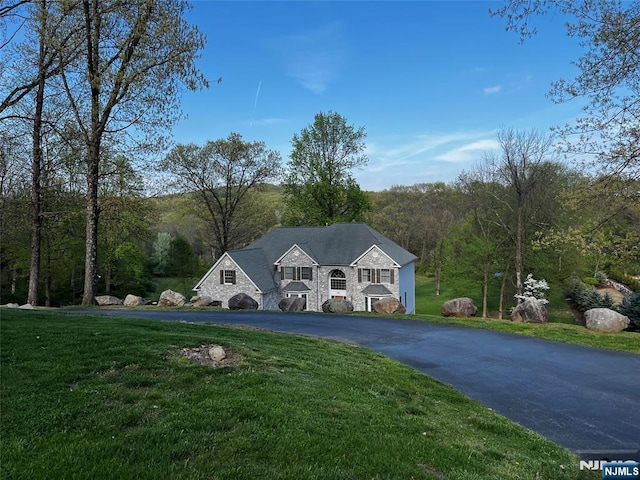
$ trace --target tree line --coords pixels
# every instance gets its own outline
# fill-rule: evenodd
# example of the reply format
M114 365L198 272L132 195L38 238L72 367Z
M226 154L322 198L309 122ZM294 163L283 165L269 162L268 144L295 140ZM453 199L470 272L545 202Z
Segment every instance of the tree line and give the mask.
M527 2L512 0L492 14L507 18L507 28L519 32L523 41L534 32L532 18L553 9L569 17L567 34L580 37L589 48L578 63L582 73L572 82L561 80L552 86L554 102L582 96L587 102L584 119L552 133L504 128L498 134L499 150L482 158L453 182L395 186L381 192L364 192L356 182L353 171L366 166L364 127L353 126L337 112L319 112L308 126L292 136L292 153L287 164L263 142L247 142L237 133L201 144L176 145L167 152L165 137L179 114L179 90L204 88L208 83L193 63L205 41L197 29L182 20L189 3L181 1L16 0L0 7L0 166L0 293L3 299L25 298L32 304L92 303L96 292L153 291L153 275L197 276L225 251L247 245L276 225L322 225L338 222L365 221L419 257L419 269L434 275L436 295L442 283L460 277L482 293L484 316L489 309L489 290L499 286L499 312L505 299L522 292L523 280L530 273L558 285L571 275L593 276L602 271L622 277L640 273L640 239L638 130L638 6L600 2ZM151 162L161 156L153 175L172 193L153 198L148 191Z

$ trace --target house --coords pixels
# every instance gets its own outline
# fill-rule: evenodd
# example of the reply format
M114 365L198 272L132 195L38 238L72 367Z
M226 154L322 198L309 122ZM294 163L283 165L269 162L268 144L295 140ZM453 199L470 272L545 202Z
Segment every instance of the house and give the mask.
M230 298L239 293L245 293L257 301L261 310L277 310L279 301L285 297L297 296L306 298L306 310L321 311L323 302L330 298L344 298L351 301L356 311L372 311L372 305L378 300L385 297L396 297L405 306L407 313L415 313L415 281L414 272L415 256L364 223L338 223L324 227L277 227L243 249L225 252L215 263L194 288L198 295L212 297L217 305L226 307Z

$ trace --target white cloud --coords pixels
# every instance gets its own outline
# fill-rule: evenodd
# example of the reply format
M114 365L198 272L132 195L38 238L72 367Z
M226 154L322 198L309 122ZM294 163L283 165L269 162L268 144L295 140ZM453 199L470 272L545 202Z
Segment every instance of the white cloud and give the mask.
M472 163L480 159L483 153L497 147L496 131L455 131L438 134L423 134L378 138L373 142L367 144L366 153L369 159L368 166L354 173L362 188L368 190L379 190L388 188L392 185L409 185L426 182L453 181L466 166L465 162Z
M305 88L317 94L323 93L340 74L346 63L348 55L348 49L343 31L342 23L334 22L323 27L303 33L285 36L277 39L273 42L273 46L281 58L286 74L294 79Z
M502 85L493 85L495 86L485 87L483 90L486 95L490 95L492 94L499 93L502 89Z
M264 118L262 119L254 120L250 122L246 122L251 126L266 126L280 124L287 122L287 120L282 118Z
M493 149L499 148L499 144L497 140L489 139L484 139L472 142L453 149L436 156L435 159L440 161L458 163L480 160L484 154Z

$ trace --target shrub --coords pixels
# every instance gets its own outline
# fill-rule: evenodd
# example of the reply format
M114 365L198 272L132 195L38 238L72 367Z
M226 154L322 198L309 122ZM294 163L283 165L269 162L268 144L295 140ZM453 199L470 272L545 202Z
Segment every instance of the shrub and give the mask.
M640 331L640 291L633 294L626 296L623 300L622 304L619 306L618 311L629 318L630 322L627 330L632 331Z
M587 286L577 278L574 277L569 280L565 291L566 299L570 306L583 313L592 308L614 308L614 301L608 293L604 295L600 294L595 288Z

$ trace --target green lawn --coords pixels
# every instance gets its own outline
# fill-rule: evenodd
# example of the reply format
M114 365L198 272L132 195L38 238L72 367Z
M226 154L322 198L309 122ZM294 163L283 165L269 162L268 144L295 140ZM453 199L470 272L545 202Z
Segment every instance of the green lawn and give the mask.
M318 339L237 328L196 325L40 311L0 310L1 404L1 478L13 479L56 478L163 479L167 478L254 479L599 479L598 472L579 471L577 458L555 444L511 422L435 380L386 357L361 348ZM237 365L216 369L191 362L179 354L180 348L219 343L239 357Z
M416 315L407 316L407 318L432 322L445 323L474 327L530 336L550 340L587 346L640 354L640 333L634 332L605 333L592 331L575 322L569 310L562 305L549 310L550 321L545 324L516 323L509 320L508 314L504 314L505 320L475 317L471 318L446 318L441 316L441 307L444 302L460 295L460 291L453 287L449 289L445 286L441 289L441 295L435 296L433 279L422 276L416 276ZM476 305L481 305L481 299L470 295Z

